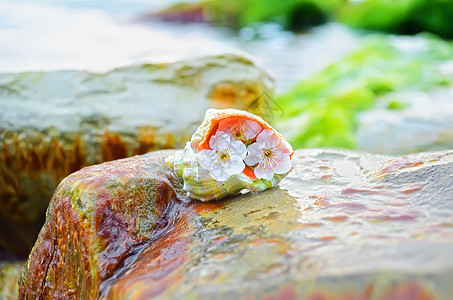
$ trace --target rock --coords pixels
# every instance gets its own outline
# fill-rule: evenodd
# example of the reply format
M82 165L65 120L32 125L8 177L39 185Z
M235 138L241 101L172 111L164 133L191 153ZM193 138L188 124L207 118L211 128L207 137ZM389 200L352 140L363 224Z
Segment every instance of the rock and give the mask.
M355 134L358 148L368 152L383 153L394 155L424 151L439 151L443 149L453 149L453 105L451 101L453 90L452 86L427 91L408 91L394 92L379 99L379 106L359 114L357 130ZM391 110L385 109L384 105L387 105L396 99L400 102L401 108Z
M231 107L239 108L256 107L255 103L262 93L272 88L272 80L249 60L239 55L227 54L165 64L147 64L119 68L104 74L98 74L79 71L66 71L0 74L0 226L7 229L0 232L0 243L13 252L27 256L44 221L44 211L58 183L67 175L85 166L144 153L157 149L182 147L201 122L208 107L224 108Z
M172 152L161 151L148 154L88 167L72 174L62 181L56 191L49 205L46 222L31 253L22 275L22 283L21 298L32 299L68 299L92 299L98 294L99 284L110 278L119 267L135 256L160 227L165 227L165 212L174 213L171 209L177 202L174 186L182 185L168 167L163 159Z
M144 22L155 21L173 22L180 23L197 23L212 22L209 12L207 10L208 7L202 3L186 3L182 2L171 6L161 11L157 12L148 13L143 15L138 18L138 21Z
M21 299L83 298L88 299L146 299L157 297L164 299L194 298L198 299L217 298L350 299L453 299L453 293L453 201L453 152L427 153L401 157L393 157L342 151L309 149L296 151L293 157L294 169L277 187L258 194L246 193L236 197L205 203L178 198L181 183L170 172L161 159L173 152L156 152L86 168L71 175L61 183L50 204L45 224L22 273L20 291Z
M23 262L10 262L2 261L0 264L0 299L7 300L16 300L18 297L18 282L20 275L20 271L24 264Z

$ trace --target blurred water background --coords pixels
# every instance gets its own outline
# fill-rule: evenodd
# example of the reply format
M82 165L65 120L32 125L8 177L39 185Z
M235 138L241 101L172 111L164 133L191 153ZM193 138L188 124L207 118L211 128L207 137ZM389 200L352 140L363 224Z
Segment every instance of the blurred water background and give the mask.
M248 53L253 55L255 61L259 64L275 78L277 91L282 92L294 85L298 80L306 78L352 50L358 45L358 34L343 25L332 23L298 34L282 29L281 25L274 23L264 23L254 28L246 27L238 31L219 26L215 27L203 23L189 24L162 22L147 22L139 20L140 16L158 11L178 1L172 0L148 1L144 0L124 1L60 1L0 0L0 72L34 71L68 69L79 69L102 72L119 66L150 61L154 62L171 61L183 58L228 52Z
M308 0L286 0L281 2L248 0L232 0L227 2L215 0L188 1L182 6L176 0L92 1L76 0L60 1L0 0L0 72L40 71L72 69L104 72L120 66L150 62L169 62L181 59L228 52L241 54L252 59L275 79L275 100L287 113L274 123L296 147L335 147L357 149L378 153L397 154L449 148L453 146L453 112L450 99L453 81L453 46L447 39L453 36L453 31L449 23L453 16L453 1L408 0L394 3L386 0L330 0L319 2Z

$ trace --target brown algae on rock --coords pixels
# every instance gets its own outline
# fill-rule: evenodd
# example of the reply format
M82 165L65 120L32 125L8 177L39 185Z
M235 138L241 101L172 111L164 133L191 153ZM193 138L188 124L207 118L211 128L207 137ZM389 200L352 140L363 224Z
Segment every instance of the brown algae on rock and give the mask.
M0 231L0 245L12 252L25 257L29 252L44 222L46 208L59 182L71 173L90 165L141 154L160 149L182 148L202 120L206 109L230 107L247 109L263 92L272 93L273 81L267 74L248 59L239 55L227 53L162 64L147 64L120 67L105 73L95 73L75 70L40 72L0 73L0 80L0 162L0 204L3 208L0 212L0 227L11 229Z

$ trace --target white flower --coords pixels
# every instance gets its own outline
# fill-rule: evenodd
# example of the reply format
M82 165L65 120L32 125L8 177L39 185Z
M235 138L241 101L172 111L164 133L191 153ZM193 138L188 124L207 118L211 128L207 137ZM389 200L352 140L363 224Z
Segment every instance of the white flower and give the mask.
M209 171L212 178L218 181L226 181L230 176L241 173L246 168L243 160L247 154L246 147L241 141L234 140L229 135L219 130L210 140L209 145L212 150L206 149L201 150L197 155L197 160L201 165L201 166Z
M244 160L247 165L252 166L258 164L254 169L255 176L260 179L271 180L275 174L285 174L291 170L290 154L294 152L290 144L283 140L279 139L276 133L269 129L264 129L258 136L255 143L250 144L247 148L248 154Z
M245 142L254 138L260 132L262 128L257 122L250 120L244 119L235 118L231 119L226 119L219 122L219 130L224 132L232 137L237 140Z

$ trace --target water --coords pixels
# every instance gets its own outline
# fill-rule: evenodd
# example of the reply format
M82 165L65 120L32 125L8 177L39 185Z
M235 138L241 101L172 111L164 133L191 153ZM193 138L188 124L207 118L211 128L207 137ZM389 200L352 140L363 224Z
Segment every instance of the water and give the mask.
M74 0L60 1L0 0L0 72L36 71L66 69L81 69L98 72L107 71L118 66L146 62L172 61L184 58L231 52L241 53L250 56L276 79L277 92L285 91L298 81L320 70L330 63L343 56L357 46L359 38L355 33L338 24L329 24L315 29L305 34L295 34L284 31L276 24L264 24L256 30L247 27L236 33L224 28L214 28L206 24L180 24L137 22L138 17L145 13L158 10L174 1L152 1L138 0L94 1Z

